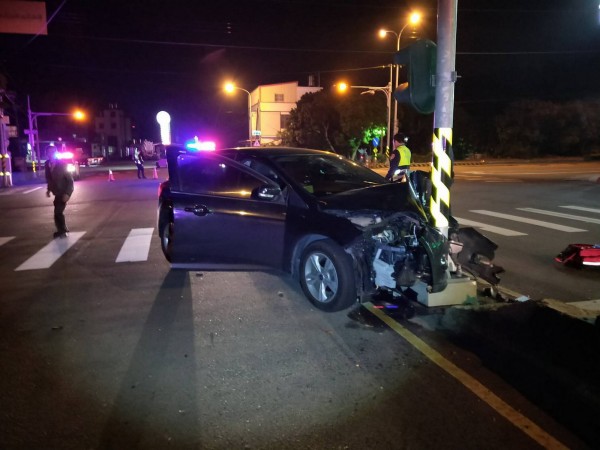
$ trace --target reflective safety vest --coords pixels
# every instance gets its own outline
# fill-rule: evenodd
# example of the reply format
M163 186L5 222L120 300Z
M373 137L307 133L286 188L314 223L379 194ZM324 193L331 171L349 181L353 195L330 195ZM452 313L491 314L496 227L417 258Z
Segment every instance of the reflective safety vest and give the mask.
M411 153L410 149L406 146L405 145L401 145L396 149L399 151L400 157L399 166L410 166L411 162Z

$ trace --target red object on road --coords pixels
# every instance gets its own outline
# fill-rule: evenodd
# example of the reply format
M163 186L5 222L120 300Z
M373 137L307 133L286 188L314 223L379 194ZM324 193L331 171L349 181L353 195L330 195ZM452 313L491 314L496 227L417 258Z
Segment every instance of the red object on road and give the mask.
M555 257L555 261L562 263L569 266L579 267L580 268L584 266L600 266L600 244L569 244L565 250L564 250Z

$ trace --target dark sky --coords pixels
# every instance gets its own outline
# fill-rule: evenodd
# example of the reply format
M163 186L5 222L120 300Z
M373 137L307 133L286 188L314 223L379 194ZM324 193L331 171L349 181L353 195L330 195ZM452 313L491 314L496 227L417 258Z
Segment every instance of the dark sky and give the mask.
M437 1L369 0L267 0L233 1L47 0L48 36L0 34L0 69L8 78L8 89L17 93L18 103L24 106L29 93L34 111L65 111L75 104L95 111L115 102L133 117L141 137L158 140L155 113L162 109L170 111L174 127L185 133L237 134L244 137L247 95L241 92L233 99L223 95L222 82L230 78L249 91L261 84L297 81L306 86L311 73L321 86L328 87L343 77L355 84L382 86L388 82L389 70L372 68L391 63L396 38L379 39L375 32L382 26L399 32L409 11L414 8L424 13L424 23L418 27L417 36L436 40ZM598 0L458 0L456 69L461 77L456 85L455 103L474 108L485 105L495 108L519 98L559 100L600 96L600 29ZM409 28L403 34L402 45L408 44L412 35Z

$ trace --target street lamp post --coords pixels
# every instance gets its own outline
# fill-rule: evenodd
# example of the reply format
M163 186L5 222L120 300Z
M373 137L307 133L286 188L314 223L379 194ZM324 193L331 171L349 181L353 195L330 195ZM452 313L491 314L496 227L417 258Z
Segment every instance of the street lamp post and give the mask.
M252 145L252 126L251 103L251 93L247 90L234 85L233 83L227 83L225 86L225 92L231 93L235 90L240 90L245 92L248 96L248 135L249 145Z
M388 34L392 34L396 36L396 51L398 52L400 48L402 34L408 25L416 25L420 21L421 17L420 13L414 12L410 15L409 19L399 32L396 32L392 30L382 29L379 32L379 36L383 38ZM397 116L398 102L394 100L394 131L396 134L399 130L398 118ZM398 84L399 76L399 69L400 65L396 65L395 75L396 85ZM390 82L393 87L392 78L392 72L390 68Z
M38 117L51 116L69 116L73 117L77 120L85 120L85 113L80 110L70 113L46 112L35 112L31 111L30 100L29 96L27 97L28 109L28 130L25 131L28 135L28 141L31 148L35 154L35 158L32 158L34 172L36 171L35 167L35 163L41 164L39 144L39 139L37 139L38 131L38 126L37 121Z
M385 86L350 86L345 83L338 84L338 90L343 91L348 88L363 89L366 91L360 94L372 92L373 93L377 91L382 92L386 96L387 110L387 122L388 126L387 137L387 148L390 149L391 139L391 128L390 130L391 118L390 116L391 112L391 81Z

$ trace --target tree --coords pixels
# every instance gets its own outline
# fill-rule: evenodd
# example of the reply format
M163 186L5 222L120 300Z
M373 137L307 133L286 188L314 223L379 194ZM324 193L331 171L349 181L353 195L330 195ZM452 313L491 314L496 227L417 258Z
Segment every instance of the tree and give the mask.
M514 102L496 120L496 130L499 144L497 156L522 157L531 157L551 155L566 156L575 156L588 154L598 147L599 141L600 101L596 100L576 101L561 103L533 100Z
M313 93L307 93L299 100L296 107L291 110L290 117L287 128L282 135L282 144L287 145L305 147L335 151L334 143L336 134L339 133L339 114L328 91L323 90Z
M327 90L323 90L318 92L305 94L298 102L296 108L291 110L288 126L281 134L282 144L288 145L330 150L348 156L362 142L367 142L369 129L385 127L386 121L386 102L383 96L360 95L359 91L352 91L344 95Z

